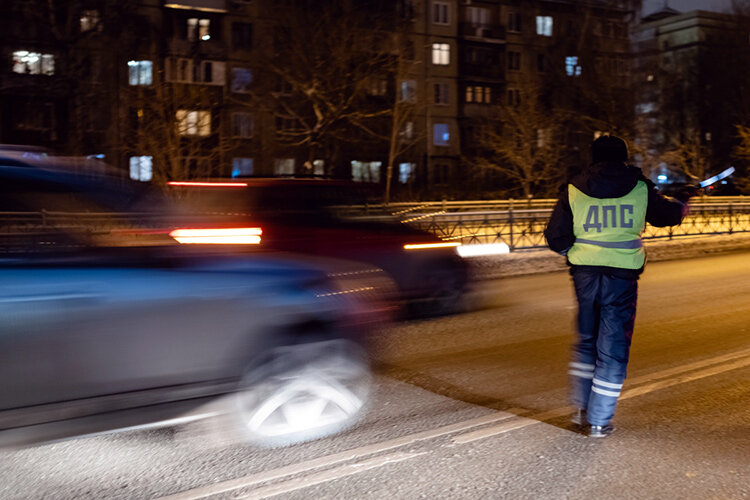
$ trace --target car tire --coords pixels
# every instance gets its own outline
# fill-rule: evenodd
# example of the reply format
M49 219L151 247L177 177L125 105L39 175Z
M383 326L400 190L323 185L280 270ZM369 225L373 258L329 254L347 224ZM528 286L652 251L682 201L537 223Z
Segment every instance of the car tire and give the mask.
M245 442L256 447L279 447L320 438L340 432L354 425L365 412L372 384L372 377L368 358L364 350L356 343L342 338L311 343L278 347L271 350L243 378L235 399L234 417L237 423L236 427Z
M463 311L465 307L465 280L455 272L451 270L438 270L434 269L424 272L422 284L428 293L414 301L409 308L411 317L430 317L454 314Z

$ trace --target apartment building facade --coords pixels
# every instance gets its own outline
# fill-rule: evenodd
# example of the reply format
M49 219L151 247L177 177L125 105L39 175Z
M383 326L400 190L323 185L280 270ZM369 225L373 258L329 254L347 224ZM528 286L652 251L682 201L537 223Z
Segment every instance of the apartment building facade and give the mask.
M390 143L367 135L388 137L389 119L379 119L350 132L340 121L316 122L314 104L292 102L299 94L272 56L283 54L284 37L290 38L291 13L302 6L295 0L175 0L17 1L3 3L0 39L5 63L0 73L0 143L32 144L68 154L100 155L138 180L156 182L178 179L262 175L330 175L384 183ZM378 7L396 11L399 19L392 31L403 33L406 44L389 52L408 58L407 72L368 76L368 94L359 103L386 115L400 99L415 102L399 136L410 142L395 158L394 186L415 191L449 194L468 173L464 159L473 147L476 128L500 106L517 105L529 81L542 79L569 92L557 98L573 102L585 95L581 81L595 72L626 79L629 61L628 30L639 2L594 0L418 0L380 3ZM573 141L590 142L591 130L575 130L569 131ZM334 129L338 132L327 143L319 134ZM345 144L332 152L330 142Z
M686 174L701 177L709 170L728 165L732 160L732 150L736 140L735 124L744 122L743 115L748 109L744 81L750 43L750 27L742 24L740 19L729 14L701 11L682 13L670 8L665 8L642 19L641 23L633 28L632 41L635 62L634 77L637 83L636 124L636 140L644 157L644 161L655 182L692 181Z

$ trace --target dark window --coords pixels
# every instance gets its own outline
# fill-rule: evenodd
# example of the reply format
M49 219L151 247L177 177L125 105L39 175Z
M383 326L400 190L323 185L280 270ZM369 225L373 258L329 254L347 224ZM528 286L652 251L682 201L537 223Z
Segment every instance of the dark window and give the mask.
M520 52L508 51L508 70L520 70L520 62L521 56Z
M232 23L232 45L236 48L251 48L253 43L253 33L252 24L248 23Z
M547 67L547 62L545 54L538 54L537 57L537 68L538 72L545 72Z
M508 16L508 28L507 28L509 32L521 32L521 13L509 13Z

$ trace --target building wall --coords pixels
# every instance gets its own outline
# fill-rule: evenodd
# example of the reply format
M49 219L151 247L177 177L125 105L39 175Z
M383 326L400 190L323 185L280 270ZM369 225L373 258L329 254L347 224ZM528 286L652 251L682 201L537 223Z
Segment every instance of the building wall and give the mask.
M176 165L173 151L192 151L189 155L208 159L209 167L190 171L170 171L173 176L233 175L235 157L252 161L252 174L272 175L280 158L293 158L296 173L306 172L302 163L309 158L304 148L282 147L275 133L277 121L267 109L254 108L250 95L233 85L234 69L250 69L254 91L264 90L262 56L272 49L276 23L295 5L292 1L175 0L179 8L169 8L161 0L134 0L125 3L113 0L57 2L66 16L58 19L66 42L51 37L49 29L27 7L32 4L47 5L43 0L3 2L0 39L4 60L0 73L0 142L43 145L68 154L105 154L108 161L128 170L131 156L161 156ZM419 104L415 127L420 144L399 160L417 163L417 188L450 194L451 186L468 174L460 161L472 147L466 136L496 106L508 106L508 90L521 91L528 80L549 72L565 72L565 57L580 39L577 35L604 19L627 24L630 2L477 0L470 3L454 0L413 0L413 15L409 30L416 58L413 71ZM170 73L170 57L223 64L224 83L180 83L172 103L161 111L167 118L182 108L176 97L199 94L211 104L211 137L180 138L177 144L164 144L147 151L148 140L133 146L133 127L139 123L139 111L147 114L149 99L156 99ZM55 54L55 75L23 75L12 72L11 53L20 49ZM387 145L349 149L342 165L351 160L387 162ZM152 85L129 85L129 61L151 61ZM595 40L598 52L628 54L627 39L599 34ZM207 40L187 39L189 19L209 19L210 35ZM98 10L102 26L82 34L77 26L83 11ZM466 102L468 86L490 88L491 102ZM240 114L251 115L251 137L237 137L235 118ZM448 65L433 63L433 44L448 44ZM553 17L551 36L537 35L536 16ZM446 144L435 144L435 124L447 125ZM436 84L447 91L447 101L436 103ZM473 18L470 9L487 8L487 17ZM538 56L544 56L549 66L540 73ZM397 92L397 82L390 82L389 95ZM471 54L479 54L488 58L473 62ZM237 31L239 25L249 26L249 34ZM520 54L520 65L516 65L510 53ZM61 49L64 45L76 47L70 53ZM520 15L520 27L511 17ZM24 16L30 19L24 23L16 21Z

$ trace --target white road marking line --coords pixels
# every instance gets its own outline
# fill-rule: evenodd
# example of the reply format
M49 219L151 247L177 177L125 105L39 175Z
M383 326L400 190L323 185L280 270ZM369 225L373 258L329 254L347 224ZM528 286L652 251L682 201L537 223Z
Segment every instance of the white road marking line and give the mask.
M427 453L429 452L410 453L399 452L388 455L375 457L361 462L342 465L332 469L264 487L259 488L246 495L242 495L237 498L250 500L267 498L338 479L353 475L384 466L391 463L401 462Z
M479 426L493 423L515 417L513 413L503 412L493 412L493 413L465 421L378 443L361 447L330 455L236 479L213 484L189 490L165 497L158 500L196 500L277 479L332 465L341 462L354 459L408 445L420 441L426 440Z
M655 380L669 377L693 370L743 357L750 356L750 348L723 355L694 362L690 364L677 366L672 368L653 373L627 379L626 384L631 386L654 381Z
M540 421L522 417L520 417L496 426L495 426L460 435L453 438L453 443L458 444L463 444L485 438L490 437L534 424L540 423Z
M680 384L689 382L728 371L745 367L750 365L750 358L740 359L730 363L721 364L716 366L699 371L686 374L673 379L662 380L627 390L621 395L620 400L638 396L658 390Z
M750 356L728 363L722 362L728 359L736 358L747 354L733 354L705 360L688 365L678 371L678 367L653 374L649 376L637 377L641 381L657 379L654 383L649 383L624 391L619 400L627 399L645 394L661 389L711 376L750 365ZM490 437L535 424L544 422L549 419L565 416L570 413L570 408L563 407L532 415L528 418L520 417L504 423L453 437L453 444L463 444ZM698 366L711 365L718 361L722 363L702 370L684 374L680 372L693 370ZM678 374L677 378L664 379L664 372L671 375Z
M289 476L306 472L408 445L413 443L467 430L489 424L506 421L498 425L457 436L452 441L458 445L504 433L555 418L566 416L571 412L570 407L562 407L538 413L529 414L525 417L516 417L522 410L507 412L496 412L462 422L370 445L365 446L240 478L200 487L158 499L156 500L195 500L248 487ZM740 351L698 361L687 365L683 365L627 380L626 384L646 384L625 391L619 399L626 399L664 388L747 366L750 362L750 358L738 360L728 364L725 362L750 356L750 348ZM701 371L690 373L675 379L660 380L712 365L718 365Z

